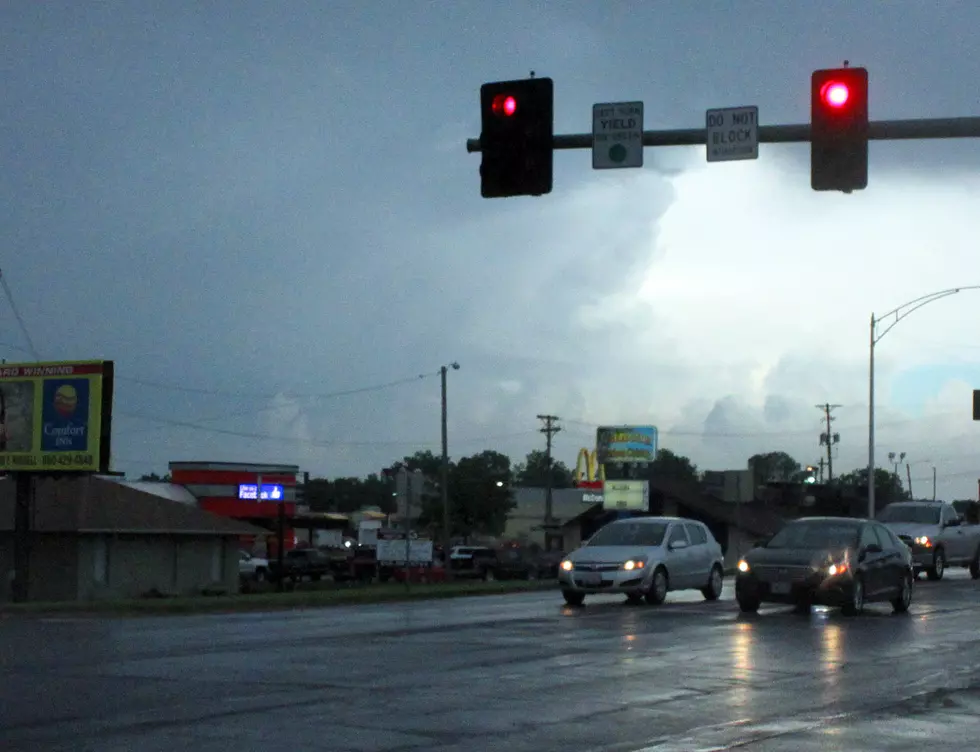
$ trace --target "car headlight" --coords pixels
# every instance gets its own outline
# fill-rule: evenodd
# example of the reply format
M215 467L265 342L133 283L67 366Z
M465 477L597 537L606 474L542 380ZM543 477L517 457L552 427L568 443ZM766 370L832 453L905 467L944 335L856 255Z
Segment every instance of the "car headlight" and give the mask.
M926 547L931 547L932 543L928 536L922 536L914 538L914 543L921 546Z
M573 568L573 564L571 561L566 559L561 562L560 566L563 571L571 571Z
M645 565L645 559L629 559L622 565L624 570L631 571L635 569L642 569Z
M750 569L749 564L743 559L738 562L737 567L738 571L743 573L747 573Z
M838 562L830 564L827 568L827 571L830 576L837 576L845 573L850 570L847 562Z

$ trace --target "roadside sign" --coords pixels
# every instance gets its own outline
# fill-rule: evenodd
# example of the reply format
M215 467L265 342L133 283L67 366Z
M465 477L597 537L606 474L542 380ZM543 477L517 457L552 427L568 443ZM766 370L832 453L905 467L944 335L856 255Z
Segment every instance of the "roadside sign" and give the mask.
M605 169L643 167L643 102L600 103L593 105L593 169Z
M758 158L759 131L757 106L744 106L728 108L708 109L706 115L706 154L708 162L746 160Z

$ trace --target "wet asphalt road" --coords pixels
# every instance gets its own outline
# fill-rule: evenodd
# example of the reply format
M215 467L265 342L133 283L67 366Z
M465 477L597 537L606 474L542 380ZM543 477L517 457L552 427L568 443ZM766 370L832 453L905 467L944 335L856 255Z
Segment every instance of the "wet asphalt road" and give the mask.
M722 603L705 603L698 593L672 594L664 607L626 606L619 598L592 598L582 610L564 607L557 592L280 613L127 619L10 617L0 619L0 749L7 751L136 752L274 752L280 750L474 752L480 750L531 751L748 750L977 750L980 737L980 584L953 570L942 583L919 582L910 615L893 616L889 604L876 604L858 619L819 609L804 617L769 606L750 618L738 614L728 582Z

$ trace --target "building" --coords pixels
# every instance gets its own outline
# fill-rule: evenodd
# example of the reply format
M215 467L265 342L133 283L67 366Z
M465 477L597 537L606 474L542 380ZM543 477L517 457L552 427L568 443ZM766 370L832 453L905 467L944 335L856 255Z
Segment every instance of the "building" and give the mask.
M195 498L200 509L245 523L257 529L256 535L241 540L244 548L272 557L277 556L278 536L278 523L280 511L285 515L284 543L287 550L297 545L299 537L291 522L297 515L296 491L299 480L299 466L263 463L199 462L177 461L169 463L172 484L180 484Z
M238 560L240 537L258 533L255 527L198 509L191 494L170 484L132 484L103 476L80 476L55 479L35 479L31 518L28 599L32 601L59 601L137 598L150 594L195 595L207 591L237 593L239 586ZM0 481L0 602L10 599L14 567L14 533L15 483L10 479Z
M635 514L649 514L684 517L704 522L724 549L726 566L733 566L739 557L749 549L757 539L771 536L783 525L783 517L762 505L751 502L730 502L719 499L691 484L667 481L649 481L649 507L641 511L626 511L605 508L602 493L590 488L553 489L553 517L561 529L562 547L566 552L575 549L604 525L618 518ZM514 492L515 508L511 511L503 537L543 544L546 490L542 488L516 488Z

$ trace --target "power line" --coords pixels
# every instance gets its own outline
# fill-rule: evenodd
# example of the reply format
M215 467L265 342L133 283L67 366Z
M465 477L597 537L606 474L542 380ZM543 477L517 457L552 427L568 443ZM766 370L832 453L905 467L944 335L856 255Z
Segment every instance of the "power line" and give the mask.
M438 446L441 442L411 441L382 441L378 440L350 441L327 439L309 439L219 428L190 422L136 414L129 414L129 416L159 422L169 426L192 429L221 435L262 440L279 441L314 447L325 448L337 446L363 446L367 447L396 446ZM457 443L475 443L531 435L531 430L488 436L469 439L457 440Z
M810 435L813 429L801 429L747 432L724 432L659 429L660 434L666 436L683 437L728 438L781 437ZM899 426L947 417L961 416L963 412L958 410L915 418L909 418L877 423L878 427ZM564 423L593 428L603 424L594 422L563 418ZM857 430L861 428L867 429L867 425L854 424L843 427Z
M116 375L116 380L123 381L149 387L200 395L238 397L266 399L274 399L285 391L275 394L256 392L238 391L214 388L204 388L161 382L145 379ZM415 382L439 375L438 371L378 384L325 393L290 393L286 395L290 397L316 400L329 399L385 390L398 386Z
M0 282L12 311L26 342L27 342L29 351L35 361L40 361L41 359L28 330L25 322L16 305L12 294L2 270L0 270Z
M288 395L303 399L325 400L385 390L411 383L438 375L438 372L422 374L379 384L327 393L303 395ZM278 395L258 395L258 394L222 392L218 390L200 389L169 384L159 384L129 377L124 380L145 385L203 394L235 396L239 397L275 399ZM196 424L232 419L281 409L282 405L266 405L258 407L249 407L195 420ZM131 435L139 432L158 430L173 420L119 410L115 410L113 415L162 424L141 430L126 430L125 433Z

